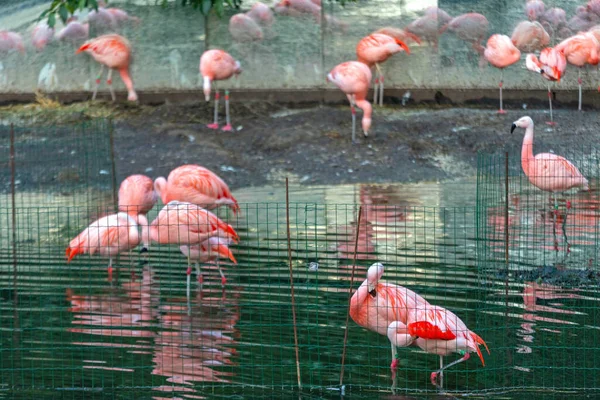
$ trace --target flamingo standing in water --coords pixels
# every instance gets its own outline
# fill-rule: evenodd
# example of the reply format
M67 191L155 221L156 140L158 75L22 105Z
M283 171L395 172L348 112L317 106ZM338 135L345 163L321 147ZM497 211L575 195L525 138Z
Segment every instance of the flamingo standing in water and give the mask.
M237 243L239 238L233 227L224 222L215 215L208 211L192 203L176 201L172 201L163 207L156 218L149 226L149 239L154 242L161 244L194 245L198 245L213 237L218 237L226 239L230 239ZM192 254L189 251L187 255L188 260L187 279L187 292L188 298L190 291L191 259Z
M484 340L468 328L460 318L450 311L438 306L427 305L417 305L418 309L411 313L412 322L410 318L408 322L400 321L394 321L388 325L387 335L394 352L396 347L407 347L414 343L425 352L440 355L440 369L431 373L430 380L433 385L442 388L442 375L444 370L469 359L472 352L476 352L485 367L485 363L479 345L484 345L489 355L489 350ZM444 366L443 357L454 353L462 354L461 358ZM393 362L398 360L395 357ZM438 383L438 376L441 381Z
M116 98L112 85L112 73L113 69L117 69L127 89L129 101L137 101L138 97L134 89L132 80L129 74L129 68L131 57L131 48L129 42L122 36L115 34L108 34L90 40L85 43L77 50L76 54L83 52L90 54L95 60L101 64L101 68L95 82L95 86L92 99L95 100L103 71L106 65L109 69L107 77L107 81L113 102Z
M379 105L383 106L384 79L383 74L379 65L385 61L394 54L404 51L410 55L409 47L401 40L381 33L375 33L361 39L357 44L356 51L358 61L363 63L370 67L375 66L378 77L376 75L374 91L374 104L377 104L378 85L381 85L379 96Z
M212 209L221 205L225 205L231 208L234 213L238 213L240 209L236 199L232 194L228 186L221 178L211 171L198 165L191 164L181 166L171 171L167 179L160 177L155 180L154 185L155 190L161 198L164 205L174 200L192 203L208 209Z
M565 56L562 52L550 47L542 50L539 59L533 54L528 54L526 58L526 67L530 70L541 74L543 78L549 81L559 81L564 74L566 69L567 63ZM548 81L548 94L550 114L550 118L549 125L554 125L553 117L552 98L552 94L550 88L550 84Z
M372 106L366 99L370 82L372 77L370 68L362 62L351 61L336 65L327 76L327 80L337 85L347 96L351 106L352 116L352 142L356 143L356 113L355 106L361 108L363 111L362 125L364 136L367 137L371 124Z
M600 44L593 33L589 32L582 32L563 41L556 46L555 49L563 53L569 63L578 67L579 102L578 109L580 112L582 108L582 91L581 68L587 64L596 65L600 62L599 51Z
M412 319L417 308L431 306L424 298L407 288L393 284L380 282L384 272L384 266L380 263L373 263L367 272L367 278L351 297L349 313L354 322L367 329L382 335L388 335L388 326L396 320L406 324ZM398 364L396 347L392 342L392 359L391 368L394 384L395 384Z
M578 168L565 158L551 153L541 153L533 156L534 122L529 116L524 116L512 124L511 129L512 134L517 127L525 129L525 135L522 146L521 159L522 168L530 183L542 190L547 191L552 193L554 198L554 206L555 210L553 214L554 221L553 228L555 239L555 249L558 250L555 228L556 220L556 215L558 212L558 203L555 193L564 191L574 188L580 188L585 191L589 190L588 180L582 175ZM566 234L565 228L568 211L571 203L567 201L566 205L567 211L563 220L562 228L565 241L567 245L567 251L569 251L569 245Z
M202 286L203 282L203 277L200 268L199 263L205 263L209 261L217 260L219 256L230 259L234 264L238 263L228 246L231 244L231 240L218 237L210 237L207 241L203 242L198 245L190 246L184 245L180 246L180 251L191 260L195 260L195 265L198 281ZM217 261L217 266L221 279L222 286L225 286L227 281L218 262Z
M118 208L120 212L124 212L135 218L135 216L139 214L146 215L154 206L158 200L158 196L154 189L154 182L148 176L142 175L132 175L128 177L121 183L118 194Z
M234 75L239 75L242 71L240 63L233 58L230 54L222 50L215 49L204 52L200 59L200 70L203 80L203 89L206 102L210 101L211 82L218 80L224 80L228 79ZM215 96L214 123L206 126L211 129L219 129L218 118L218 114L219 92L215 87ZM226 125L221 129L224 131L232 131L233 129L231 125L229 113L229 91L225 90L226 114Z
M69 262L77 255L86 253L92 255L98 253L102 256L109 258L108 272L109 276L109 280L112 280L112 259L121 253L134 249L141 241L146 249L149 242L147 233L148 227L147 219L142 215L138 215L134 218L123 212L119 212L101 218L91 224L77 236L71 240L66 250L67 262ZM139 234L138 225L142 227L142 235Z
M510 38L506 35L494 34L488 39L487 46L484 51L484 58L495 67L500 69L501 73L499 85L499 95L500 107L498 113L503 114L507 112L503 110L503 100L502 96L503 82L503 74L504 68L517 62L520 58L521 54L518 48L514 46Z

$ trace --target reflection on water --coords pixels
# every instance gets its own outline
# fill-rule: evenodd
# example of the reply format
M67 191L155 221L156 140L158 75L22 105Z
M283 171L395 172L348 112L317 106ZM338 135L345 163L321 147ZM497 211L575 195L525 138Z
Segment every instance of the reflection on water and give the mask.
M354 289L365 279L366 268L374 261L386 262L385 280L409 287L435 303L452 310L483 337L492 352L484 368L473 359L445 374L446 389L457 392L500 391L515 388L560 388L599 389L600 374L579 372L595 370L594 359L600 359L600 310L596 283L590 274L575 275L576 281L556 279L561 273L597 265L580 262L596 251L591 226L597 225L597 193L578 194L568 198L572 205L565 225L572 252L553 250L552 209L547 207L547 197L528 203L518 196L511 198L509 213L511 275L502 274L504 266L488 261L504 254L504 208L486 209L484 222L486 237L477 237L475 205L468 202L476 186L470 180L445 184L391 185L349 185L291 189L291 198L303 201L291 206L290 225L301 378L305 390L324 397L339 385L350 281L354 269ZM216 273L202 288L194 284L189 305L185 293L185 261L177 247L153 247L148 265L124 257L113 283L106 282L106 266L103 259L85 256L67 266L62 258L66 233L50 233L43 229L53 221L66 221L65 216L48 212L26 227L30 240L19 245L16 284L8 257L2 258L0 281L0 372L13 393L31 395L51 388L137 398L218 398L227 396L291 398L297 385L285 219L284 192L278 188L245 189L235 194L242 203L261 197L265 203L246 203L238 220L223 210L242 238L233 250L239 264L228 268L228 284L223 292ZM350 398L374 398L386 393L390 384L388 339L349 323L344 380ZM401 350L398 385L411 393L435 392L428 375L438 366L438 358L413 348ZM90 222L79 214L68 222L74 231ZM556 224L560 232L567 198L561 198ZM358 231L358 260L355 269L351 266ZM358 204L364 204L359 226ZM319 269L309 268L310 262L319 262Z

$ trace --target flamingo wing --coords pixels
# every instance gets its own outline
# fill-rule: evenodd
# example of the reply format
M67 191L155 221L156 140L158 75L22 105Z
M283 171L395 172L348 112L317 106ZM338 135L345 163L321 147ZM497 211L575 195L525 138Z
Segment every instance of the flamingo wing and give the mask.
M535 156L536 163L540 163L538 167L551 175L549 176L564 178L574 178L583 177L583 176L577 167L565 158L556 154L548 153L540 153Z

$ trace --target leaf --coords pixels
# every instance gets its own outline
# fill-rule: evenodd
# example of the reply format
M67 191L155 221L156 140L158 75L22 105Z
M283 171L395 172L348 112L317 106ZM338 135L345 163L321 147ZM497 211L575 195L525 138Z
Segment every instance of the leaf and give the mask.
M49 27L53 28L55 25L56 21L56 17L55 12L51 12L50 14L49 12L48 23Z
M69 14L69 13L64 3L62 4L61 4L58 11L61 20L65 25L68 18Z
M202 7L201 11L203 15L208 15L209 12L212 7L212 1L210 0L202 0Z
M222 17L223 16L224 6L224 0L215 0L214 7L216 13L218 17Z
M98 9L98 5L97 0L88 0L88 7L92 7L93 8L97 11Z
M77 7L78 9L83 10L85 9L87 2L87 0L79 0L79 3Z

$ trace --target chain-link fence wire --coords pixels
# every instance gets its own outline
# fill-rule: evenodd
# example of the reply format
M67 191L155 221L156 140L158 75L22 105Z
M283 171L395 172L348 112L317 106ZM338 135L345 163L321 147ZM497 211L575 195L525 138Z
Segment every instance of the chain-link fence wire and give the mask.
M229 246L238 265L222 257L217 260L227 279L224 289L215 262L202 263L203 286L196 279L192 259L190 298L186 294L187 260L177 245L150 243L149 252L140 254L141 245L113 260L114 271L109 278L107 257L79 253L67 265L64 248L91 222L77 207L32 207L19 209L18 221L37 220L37 231L24 224L17 226L17 237L28 234L29 241L18 241L16 268L9 257L2 260L2 318L7 322L1 335L0 368L7 388L19 393L50 389L59 390L155 393L167 391L225 396L229 394L287 393L298 389L293 328L291 286L288 258L285 204L241 204L241 216L219 208L220 219L234 227L241 240ZM300 374L303 389L324 393L340 389L341 357L345 347L345 371L342 381L346 393L367 397L378 391L389 391L391 354L389 339L349 321L347 343L344 339L349 296L366 278L367 267L378 260L386 265L382 281L406 286L431 302L454 312L489 344L492 356L485 355L487 367L483 368L476 357L446 372L444 382L446 389L461 392L485 388L478 376L496 368L494 356L501 342L492 331L476 327L476 290L474 208L399 207L385 204L363 206L361 225L357 228L358 206L291 203L289 210ZM439 364L438 357L413 348L399 349L398 390L405 393L436 392L428 376ZM64 230L54 233L54 220L72 221ZM358 238L357 266L352 267L357 230ZM147 219L154 221L160 208L156 206ZM445 357L446 363L461 356ZM212 226L208 219L202 228Z
M488 387L503 387L508 389L597 390L599 381L589 373L598 369L595 327L599 318L594 298L600 275L598 267L598 200L597 191L600 168L599 155L595 150L566 151L562 154L569 162L552 155L531 157L526 146L524 153L480 154L478 160L477 205L478 266L481 294L477 315L479 326L490 326L492 320L504 334L506 346L497 353L500 369L486 380ZM563 191L566 186L587 186L579 177L577 170L587 179L588 192L577 187ZM558 192L549 192L554 187Z

